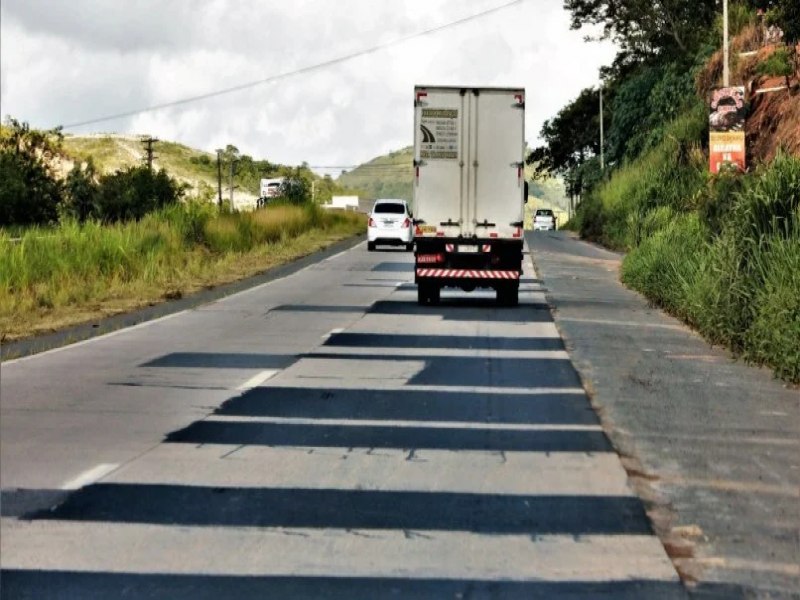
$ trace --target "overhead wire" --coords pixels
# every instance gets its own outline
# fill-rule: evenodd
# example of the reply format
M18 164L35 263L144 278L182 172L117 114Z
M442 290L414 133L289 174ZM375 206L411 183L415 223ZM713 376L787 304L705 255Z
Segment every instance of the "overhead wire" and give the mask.
M172 101L155 104L145 107L89 119L64 125L64 130L111 121L183 105L237 92L247 89L334 66L350 60L386 49L423 36L429 35L476 20L521 3L526 0L511 0L511 1L459 19L418 32L401 37L328 60L263 78L229 87Z

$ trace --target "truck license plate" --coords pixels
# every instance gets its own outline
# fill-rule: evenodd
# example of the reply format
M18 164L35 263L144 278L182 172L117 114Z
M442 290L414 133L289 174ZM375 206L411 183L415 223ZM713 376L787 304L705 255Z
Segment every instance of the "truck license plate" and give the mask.
M477 253L479 250L477 245L459 245L458 248L458 252L467 253Z

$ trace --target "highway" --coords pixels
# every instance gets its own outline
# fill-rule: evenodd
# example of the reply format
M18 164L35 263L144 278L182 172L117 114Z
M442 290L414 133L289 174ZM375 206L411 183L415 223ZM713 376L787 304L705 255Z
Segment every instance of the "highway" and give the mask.
M361 245L283 278L196 308L70 346L2 364L0 419L2 507L2 598L137 598L314 597L515 598L684 598L686 593L590 403L546 304L544 287L526 254L519 308L496 308L492 292L444 292L440 307L417 307L412 254L396 251L370 253Z

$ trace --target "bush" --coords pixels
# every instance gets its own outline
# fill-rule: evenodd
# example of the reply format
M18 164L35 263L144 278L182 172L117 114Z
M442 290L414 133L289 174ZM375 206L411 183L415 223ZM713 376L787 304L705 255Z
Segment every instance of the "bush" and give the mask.
M105 222L110 222L141 219L144 215L174 203L182 198L184 191L181 185L162 171L155 172L145 166L134 166L100 178L94 216Z
M756 66L756 73L763 76L780 77L789 77L793 75L794 69L788 47L783 47L777 49Z
M30 129L27 124L8 119L0 134L0 227L15 225L46 224L54 222L58 219L58 207L62 200L62 187L56 178L49 162L59 151L62 138L60 130L54 130L42 132Z

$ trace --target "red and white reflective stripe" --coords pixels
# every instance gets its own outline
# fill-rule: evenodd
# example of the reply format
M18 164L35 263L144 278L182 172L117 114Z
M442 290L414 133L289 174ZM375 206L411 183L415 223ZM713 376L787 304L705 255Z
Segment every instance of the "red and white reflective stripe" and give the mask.
M422 277L445 278L465 278L488 279L519 279L520 275L518 271L482 270L458 269L445 269L423 268L418 268L416 271L417 276Z
M448 252L454 252L455 250L455 245L453 244L446 244L445 249Z
M489 244L484 244L481 249L483 250L481 251L486 253L491 252L491 245Z

